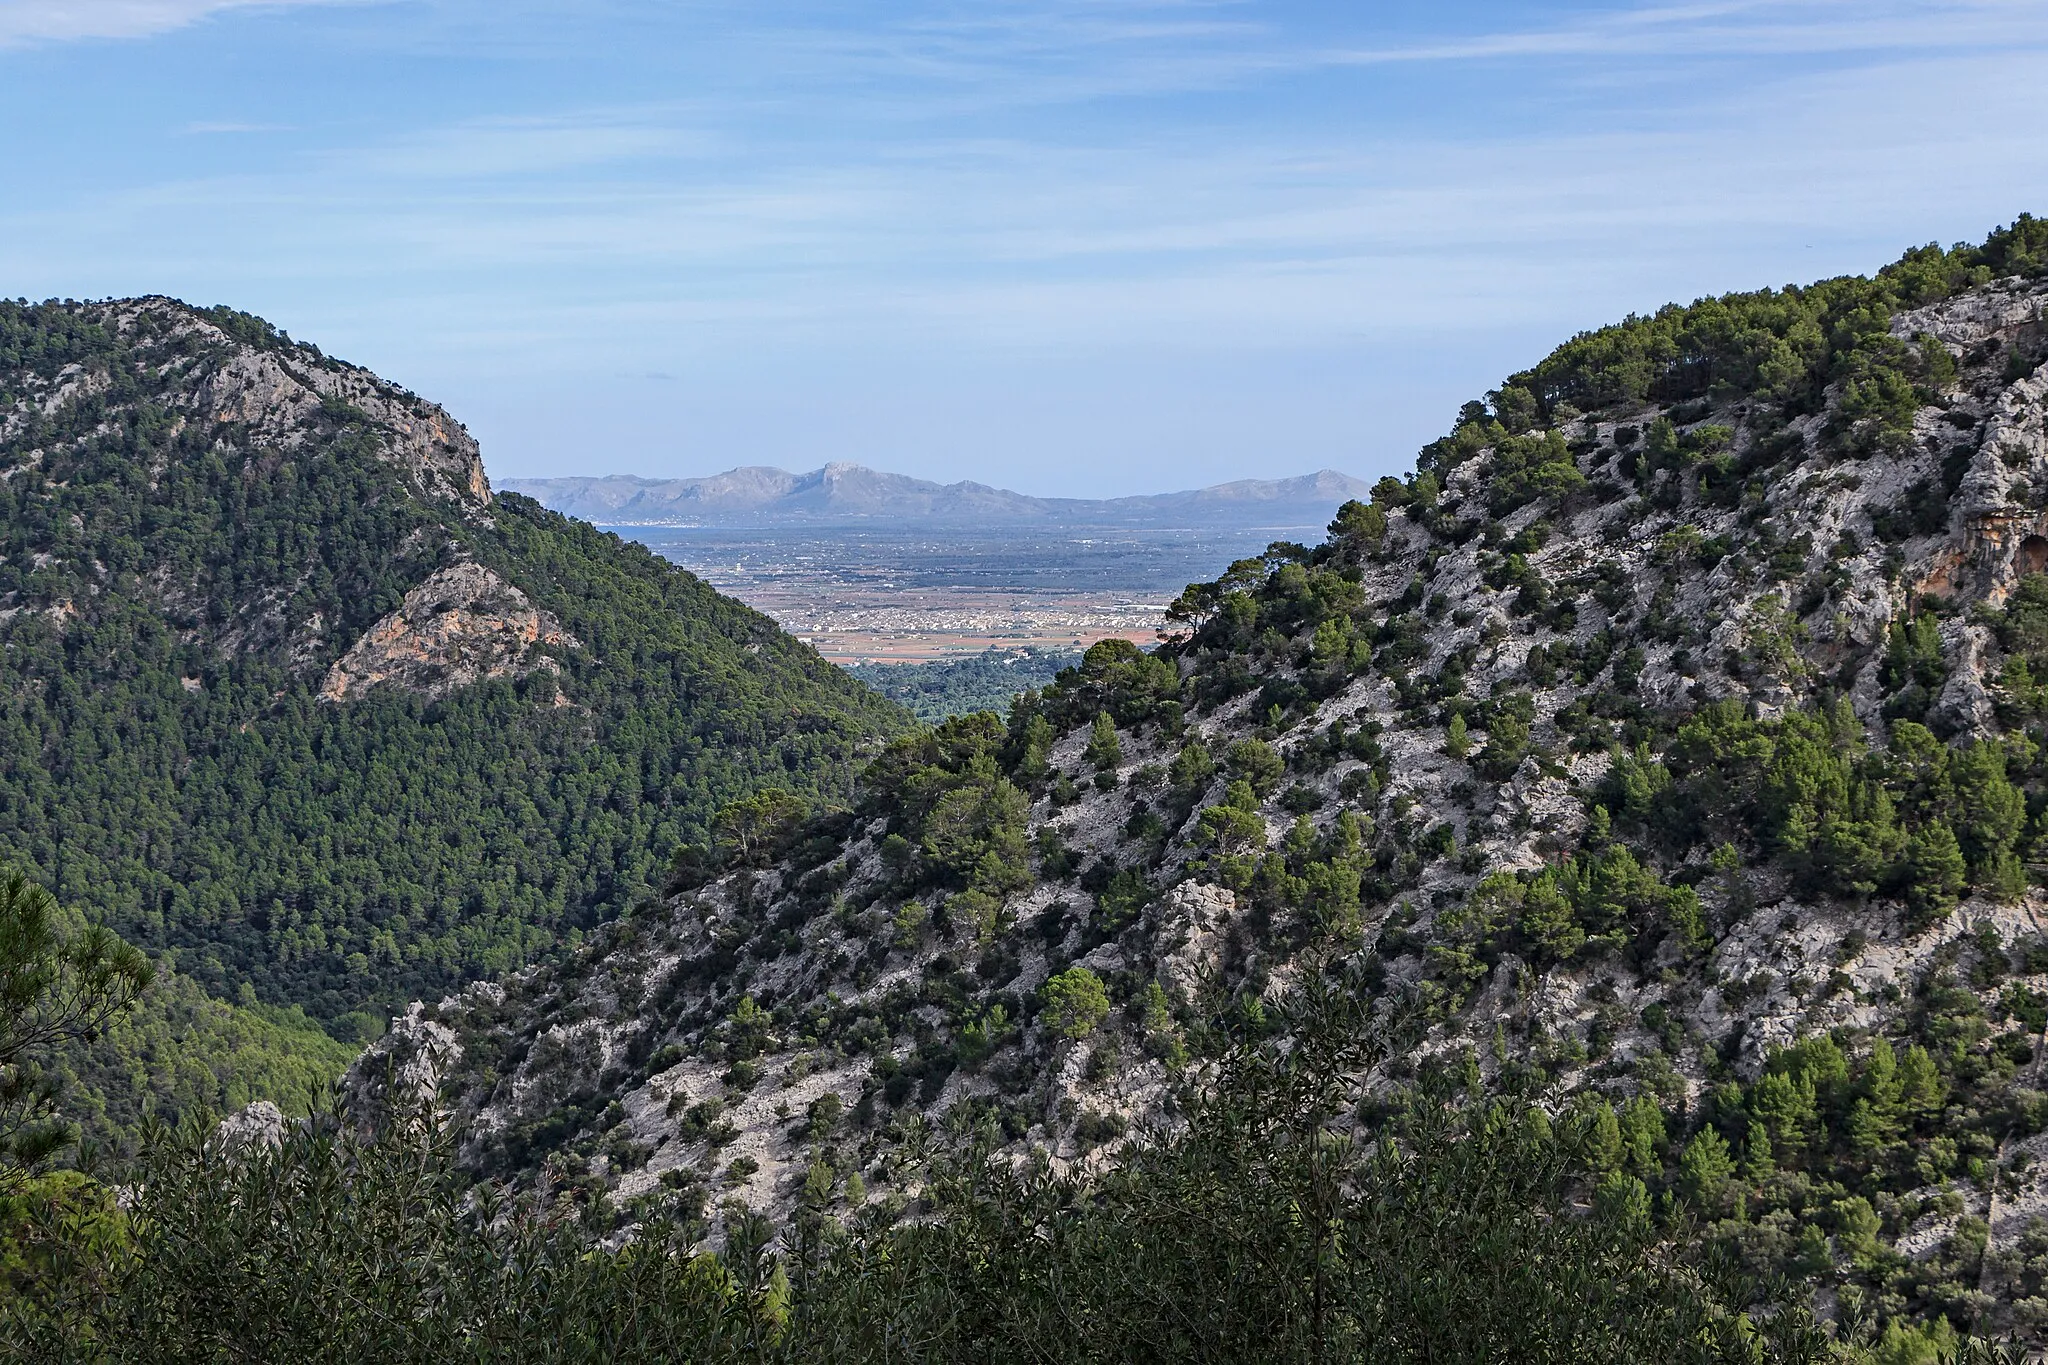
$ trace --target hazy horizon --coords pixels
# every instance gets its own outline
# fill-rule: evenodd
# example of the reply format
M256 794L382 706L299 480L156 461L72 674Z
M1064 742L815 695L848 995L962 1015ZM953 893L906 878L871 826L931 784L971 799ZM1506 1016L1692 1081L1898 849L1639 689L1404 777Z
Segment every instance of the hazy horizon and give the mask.
M593 480L618 479L657 483L705 480L750 469L765 469L800 477L816 474L833 465L848 465L883 475L913 478L943 486L966 482L979 483L1003 492L1024 493L1016 489L963 475L958 478L915 475L863 461L827 460L804 468L767 464L738 464L701 470L684 470L672 473L647 474L628 469L613 469L600 472L551 472L500 476L488 473L494 483L546 482L575 479ZM1283 483L1330 474L1368 482L1362 475L1328 465L1289 473L1253 474L1196 485L1154 488L1128 494L1112 494L1098 498L1066 494L1022 494L1030 497L1051 498L1075 497L1089 501L1202 491L1237 483Z

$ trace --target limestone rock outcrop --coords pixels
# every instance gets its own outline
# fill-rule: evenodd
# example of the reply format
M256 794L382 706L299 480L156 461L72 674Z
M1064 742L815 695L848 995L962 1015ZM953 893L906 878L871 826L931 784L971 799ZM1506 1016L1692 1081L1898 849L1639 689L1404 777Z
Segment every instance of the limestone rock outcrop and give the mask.
M546 650L578 647L579 642L549 614L535 608L525 594L482 566L467 561L438 571L407 593L400 606L378 621L328 669L318 694L324 702L347 702L380 685L396 686L432 697L490 678L515 677L543 669L559 672L560 665Z

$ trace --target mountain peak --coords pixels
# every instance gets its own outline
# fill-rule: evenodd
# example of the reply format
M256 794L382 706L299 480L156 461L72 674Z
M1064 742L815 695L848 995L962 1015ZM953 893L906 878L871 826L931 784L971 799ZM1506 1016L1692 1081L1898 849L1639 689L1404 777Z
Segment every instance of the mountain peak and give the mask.
M398 468L418 494L456 504L470 514L482 514L492 498L477 442L447 411L361 368L335 360L251 315L224 308L200 308L162 295L138 298L68 305L85 325L106 330L145 355L159 353L200 382L179 386L170 401L188 416L237 426L253 442L281 452L299 450L322 423L360 422L370 437L369 453ZM83 365L57 376L41 401L60 405L93 380Z

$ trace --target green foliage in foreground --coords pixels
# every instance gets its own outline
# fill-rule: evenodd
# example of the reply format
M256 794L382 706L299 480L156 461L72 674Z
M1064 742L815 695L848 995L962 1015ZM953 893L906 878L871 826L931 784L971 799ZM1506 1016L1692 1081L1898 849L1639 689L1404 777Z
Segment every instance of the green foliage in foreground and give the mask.
M260 1005L246 985L239 1006L217 1001L187 976L153 967L136 949L57 900L17 870L0 870L0 1187L12 1172L33 1170L80 1139L76 1155L87 1161L127 1154L147 1112L162 1118L236 1108L260 1098L295 1108L326 1092L360 1048L337 1040L301 1010Z
M953 717L983 710L1006 713L1015 697L1023 691L1046 687L1060 671L1078 664L1079 652L996 648L974 657L914 664L867 664L847 666L846 672L908 710L921 721L933 725Z
M93 1038L151 984L151 967L140 953L100 926L70 926L53 897L18 872L10 869L0 876L0 1195L12 1194L21 1173L43 1163L71 1141L70 1127L54 1113L61 1086L43 1062L49 1052L68 1043Z
M1762 1295L1652 1231L1642 1188L1621 1177L1593 1187L1581 1133L1518 1103L1420 1092L1376 1127L1350 1133L1359 1025L1331 997L1308 1002L1287 1051L1241 1045L1222 1063L1207 1098L1189 1089L1184 1129L1138 1148L1097 1182L1008 1166L974 1133L927 1166L927 1217L901 1224L872 1208L845 1227L806 1207L777 1243L761 1219L731 1212L727 1247L715 1255L692 1243L692 1208L648 1223L624 1250L601 1252L564 1212L464 1188L440 1136L414 1128L367 1141L332 1116L300 1124L277 1146L226 1147L197 1125L156 1139L130 1196L125 1244L91 1273L43 1281L8 1301L5 1328L16 1347L46 1361L945 1361L1806 1362L1844 1358L1799 1310L1741 1311Z

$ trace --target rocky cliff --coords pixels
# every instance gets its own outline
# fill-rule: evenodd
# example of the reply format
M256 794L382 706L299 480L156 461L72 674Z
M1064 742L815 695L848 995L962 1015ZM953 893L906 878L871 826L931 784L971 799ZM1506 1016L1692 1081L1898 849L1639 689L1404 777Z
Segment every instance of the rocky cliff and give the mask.
M972 1116L1058 1164L1095 1163L1153 1118L1207 1024L1257 1030L1265 1008L1309 972L1347 981L1371 1002L1387 1051L1364 1085L1359 1124L1430 1073L1537 1094L1657 1216L1700 1228L1756 1272L1808 1277L1829 1313L1928 1316L2048 1331L2048 1102L2041 1076L2048 956L2034 862L2046 851L2048 656L2048 232L2026 219L1978 248L1917 251L1876 278L1703 301L1579 338L1466 410L1411 474L1342 509L1323 546L1277 545L1174 604L1181 634L1149 656L1108 643L1006 719L968 718L890 748L869 770L858 806L807 826L738 810L718 849L678 859L665 896L573 960L413 1009L371 1055L437 1078L475 1166L609 1199L621 1225L665 1200L882 1203L912 1192L903 1155L933 1123Z

